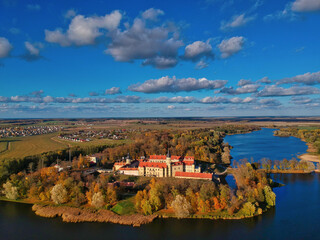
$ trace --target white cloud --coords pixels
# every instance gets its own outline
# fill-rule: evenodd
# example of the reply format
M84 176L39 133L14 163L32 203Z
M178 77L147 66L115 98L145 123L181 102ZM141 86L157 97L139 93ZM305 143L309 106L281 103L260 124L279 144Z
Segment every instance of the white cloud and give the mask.
M42 56L40 54L40 48L43 48L43 44L39 43L35 43L33 44L27 41L25 42L26 54L19 56L23 59L27 61L35 61L42 58Z
M142 13L142 17L145 19L149 20L156 21L158 20L158 16L163 15L164 15L164 12L162 10L158 9L151 8L147 10Z
M206 60L201 59L196 65L196 69L203 69L209 66L208 62L204 61Z
M150 65L156 68L160 69L164 69L173 67L177 65L178 61L176 57L172 57L156 56L157 57L149 58L143 61L142 65L145 66Z
M129 90L138 92L151 93L170 92L193 91L205 89L215 89L223 87L228 82L225 80L209 80L205 78L196 79L194 78L186 78L178 79L175 77L171 77L166 76L158 79L154 79L148 80L141 84L136 84L129 86Z
M308 72L304 74L295 76L290 78L286 78L282 79L277 82L278 86L279 84L296 83L300 83L308 85L312 85L319 84L320 82L320 71L318 72L316 72L312 73Z
M278 96L285 96L304 95L319 94L320 92L320 90L317 88L306 86L307 87L295 86L289 88L285 88L279 87L275 85L270 85L272 86L265 86L265 88L257 93L257 96L263 97Z
M78 15L73 18L65 34L61 29L57 29L53 31L45 30L45 37L46 41L53 43L57 43L62 46L66 46L77 45L77 46L92 45L96 43L96 38L104 34L101 30L113 31L117 29L120 23L122 16L120 12L116 10L111 13L104 16L85 17L82 15Z
M260 85L256 84L246 84L240 87L235 89L232 87L227 87L223 88L217 92L222 93L233 95L244 94L249 93L253 93L257 92Z
M238 37L234 37L227 39L223 40L218 46L219 49L221 53L221 57L223 58L227 58L239 52L243 47L245 39L241 36L236 36Z
M250 80L243 79L239 80L239 81L237 85L240 86L244 86L249 84L253 84L254 83Z
M120 87L113 87L111 88L106 90L105 93L107 95L121 94L122 93L120 89Z
M292 5L292 10L298 12L306 12L319 11L320 9L320 1L318 0L295 0Z
M12 49L13 48L9 41L5 38L4 37L0 37L0 58L4 58L9 56L10 52Z
M185 52L183 56L184 59L193 61L197 61L201 58L203 57L212 58L214 57L214 55L212 51L212 47L209 42L210 41L205 42L201 41L196 41L191 44L187 45L185 48Z
M249 22L254 20L255 18L255 16L245 16L245 12L244 14L238 15L234 15L231 20L227 21L223 21L222 20L220 29L222 30L226 30L240 27L245 25Z
M271 81L268 77L264 77L256 81L259 83L263 83L267 84L271 83Z
M132 62L139 59L144 60L143 65L151 65L160 69L175 66L177 62L178 49L184 44L179 38L179 33L175 27L162 25L148 28L144 19L136 18L131 26L129 26L123 31L119 30L110 34L111 42L108 46L108 48L105 53L112 55L116 61L127 62Z

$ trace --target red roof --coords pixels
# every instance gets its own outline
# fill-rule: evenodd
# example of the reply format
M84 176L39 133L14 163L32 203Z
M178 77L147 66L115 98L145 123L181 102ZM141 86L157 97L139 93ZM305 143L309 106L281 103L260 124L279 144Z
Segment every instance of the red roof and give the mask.
M148 162L140 162L139 165L139 167L152 167L161 168L165 168L167 167L166 163L162 163Z
M199 173L183 172L176 172L175 175L177 177L183 177L196 178L211 179L212 179L213 174L209 173Z

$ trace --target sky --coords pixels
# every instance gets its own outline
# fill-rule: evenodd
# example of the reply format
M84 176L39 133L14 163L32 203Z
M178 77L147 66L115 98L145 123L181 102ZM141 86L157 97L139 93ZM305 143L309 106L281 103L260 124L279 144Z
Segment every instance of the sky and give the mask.
M240 116L320 116L320 0L279 0L275 1L259 0L134 0L103 1L99 0L40 1L18 0L0 0L0 118L69 118L120 117L203 117Z

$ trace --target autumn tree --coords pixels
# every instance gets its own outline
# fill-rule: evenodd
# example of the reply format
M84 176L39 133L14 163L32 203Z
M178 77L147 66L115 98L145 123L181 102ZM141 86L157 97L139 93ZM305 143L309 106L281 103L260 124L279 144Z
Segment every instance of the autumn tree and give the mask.
M18 197L18 191L17 187L13 186L11 182L7 181L7 182L3 184L3 188L2 193L5 194L6 198L10 199L11 200L16 200Z
M102 193L100 192L96 192L98 193L94 193L92 197L91 205L97 208L99 208L103 207L105 203L105 199Z
M191 211L192 211L192 207L191 205L184 196L180 195L177 195L174 201L173 201L171 205L174 210L177 217L180 218L188 217L189 216Z
M56 204L61 204L67 202L68 193L67 192L66 188L61 184L56 184L52 189L50 192L51 193L51 197L52 201Z

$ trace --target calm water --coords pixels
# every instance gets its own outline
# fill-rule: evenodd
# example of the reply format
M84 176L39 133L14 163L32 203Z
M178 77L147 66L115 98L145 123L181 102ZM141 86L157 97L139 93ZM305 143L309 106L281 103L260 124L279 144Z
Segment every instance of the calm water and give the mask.
M4 239L8 240L15 239L80 239L146 239L151 240L162 239L185 239L183 240L207 239L320 239L320 234L319 230L320 222L320 189L319 185L320 175L284 175L278 174L272 177L278 181L285 184L287 186L275 189L277 196L277 206L260 216L254 218L241 220L221 220L217 221L209 220L179 220L171 219L163 220L159 219L150 224L138 228L109 224L85 223L64 223L58 219L47 219L35 216L28 205L0 202L0 239ZM245 138L239 138L240 134L228 137L229 143L235 147L240 140L242 144L248 139L247 145L252 144L252 139L248 138L248 135L261 136L257 132L246 135L240 135ZM261 156L261 150L269 154L273 151L278 154L279 148L271 148L267 146L265 150L263 148L263 143L260 148L252 147L250 154L258 153L252 157ZM296 141L297 146L290 148L298 150L295 152L282 149L290 155L304 150L306 145L302 142ZM236 147L232 150L232 154L243 154L241 149ZM271 135L271 139L280 140L286 142L289 140L295 142L290 138L276 138ZM261 131L268 135L269 129ZM265 143L270 141L268 136ZM279 144L285 146L284 142Z
M232 154L234 160L238 160L246 158L249 160L252 158L255 160L259 160L263 158L268 158L272 160L281 160L285 158L289 160L294 157L297 158L297 155L300 155L306 152L307 148L307 145L299 139L294 137L274 137L273 134L274 129L263 128L262 130L253 132L249 134L242 134L226 136L224 141L229 143L230 145L234 147L231 151L231 156Z

